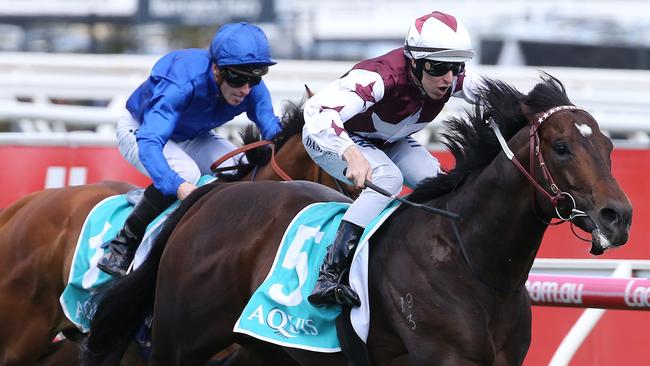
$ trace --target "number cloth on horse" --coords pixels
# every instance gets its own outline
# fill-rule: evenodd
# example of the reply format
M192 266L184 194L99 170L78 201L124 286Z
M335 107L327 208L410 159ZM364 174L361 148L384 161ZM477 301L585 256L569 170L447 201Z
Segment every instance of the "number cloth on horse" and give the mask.
M73 259L67 285L59 299L66 317L78 327L84 333L88 332L91 320L96 308L96 301L93 296L100 291L103 286L111 282L117 278L100 270L97 266L98 259L109 249L100 246L115 237L124 224L125 220L134 207L134 203L127 199L127 194L107 197L97 204L90 212L85 221L78 240ZM144 260L156 235L160 231L162 222L181 202L177 201L161 214L148 226L143 240L137 251L132 267L137 268ZM202 176L197 185L203 185L213 181L214 177Z
M325 257L328 245L332 243L339 224L350 203L327 202L311 204L299 212L285 231L269 274L252 296L235 325L233 330L274 344L313 351L330 353L341 351L334 322L341 312L340 304L324 307L315 307L306 300L316 282L319 268ZM368 278L368 242L370 237L397 208L400 204L394 203L387 208L366 227L354 257L350 271L350 285L361 297L361 306L352 310L350 316L353 327L361 339L367 340L369 323Z

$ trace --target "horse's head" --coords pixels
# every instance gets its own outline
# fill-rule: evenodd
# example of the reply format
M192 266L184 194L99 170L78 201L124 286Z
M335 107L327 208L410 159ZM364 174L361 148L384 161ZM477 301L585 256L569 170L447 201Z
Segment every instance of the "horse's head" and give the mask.
M560 88L564 92L562 85L555 79L549 78L546 83L539 84L521 103L522 111L530 123L529 141L534 148L529 155L536 168L536 179L550 195L548 201L558 205L542 205L549 215L571 220L576 226L592 235L592 254L601 255L606 249L623 245L627 242L632 216L632 205L611 172L611 161L610 156L613 148L612 141L601 132L595 119L587 112L572 105L545 107L539 113L540 105L531 105L533 100L539 100L540 94L545 93L545 88Z

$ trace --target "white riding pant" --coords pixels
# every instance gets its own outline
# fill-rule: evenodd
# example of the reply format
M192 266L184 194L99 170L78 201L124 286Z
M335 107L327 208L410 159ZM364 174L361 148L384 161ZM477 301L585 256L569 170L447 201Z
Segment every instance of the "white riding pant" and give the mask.
M369 162L372 170L372 182L394 195L400 193L404 184L411 188L425 178L437 176L440 171L440 163L430 152L411 137L407 137L381 149L377 147L364 138L356 135L350 135L356 146ZM390 203L391 199L376 192L369 188L365 188L346 212L343 219L363 227L367 226ZM343 182L351 184L344 174L347 164L341 157L322 148L303 129L303 143L307 151L314 161L330 175ZM328 133L326 130L320 133Z
M236 146L229 141L221 137L213 131L208 132L193 139L178 142L169 140L163 148L163 153L170 167L174 171L185 181L196 184L202 175L211 175L211 164L224 155L236 149ZM136 139L136 135L140 125L139 121L134 120L128 110L118 122L116 130L118 148L122 156L137 169L148 177L149 175L146 169L139 159L139 151ZM245 158L244 154L239 154L223 162L219 167L226 167L236 165L240 158Z

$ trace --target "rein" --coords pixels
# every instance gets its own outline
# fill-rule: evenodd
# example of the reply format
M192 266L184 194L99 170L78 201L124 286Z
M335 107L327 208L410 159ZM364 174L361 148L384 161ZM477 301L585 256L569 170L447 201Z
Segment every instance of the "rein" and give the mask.
M216 171L221 164L232 157L241 153L263 146L270 145L271 149L271 165L273 170L279 177L285 181L292 181L293 179L285 172L282 169L277 162L275 158L275 144L271 141L261 140L256 142L245 145L230 152L224 155L214 162L211 166L211 171Z
M347 197L351 199L354 199L353 193L348 189L346 187L342 182L337 179L332 177L334 182L336 185L338 191ZM323 184L322 183L321 178L323 169L317 164L315 164L314 175L313 173L312 181Z
M275 146L274 142L266 140L260 140L240 147L224 155L211 164L210 168L213 173L237 169L237 166L225 167L219 168L220 165L227 160L241 153L263 146L270 145L271 149L271 157L270 162L273 170L283 181L291 181L294 179L290 176L280 167L275 158ZM350 198L353 198L352 193L342 184L336 179L334 179L338 189L341 193ZM317 183L321 183L321 166L315 165L316 169L314 170L313 181ZM255 165L253 172L253 176L251 180L255 180L256 173L259 167Z
M367 180L365 180L364 185L385 196L415 208L421 209L427 212L439 215L451 219L451 222L454 234L459 244L460 250L464 260L470 271L479 281L489 288L505 294L520 290L523 284L523 283L513 288L505 288L492 284L485 280L484 280L479 271L473 264L466 249L458 227L458 221L462 221L462 217L455 213L449 211L436 208L428 205L416 203L400 197L396 195L392 195L384 189L375 185Z

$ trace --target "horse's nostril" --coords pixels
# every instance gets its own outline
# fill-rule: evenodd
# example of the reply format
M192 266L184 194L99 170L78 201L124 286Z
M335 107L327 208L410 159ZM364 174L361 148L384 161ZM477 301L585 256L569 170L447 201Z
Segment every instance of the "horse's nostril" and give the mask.
M613 225L617 223L619 221L620 217L616 210L615 210L611 208L605 208L600 210L600 215L606 225Z

